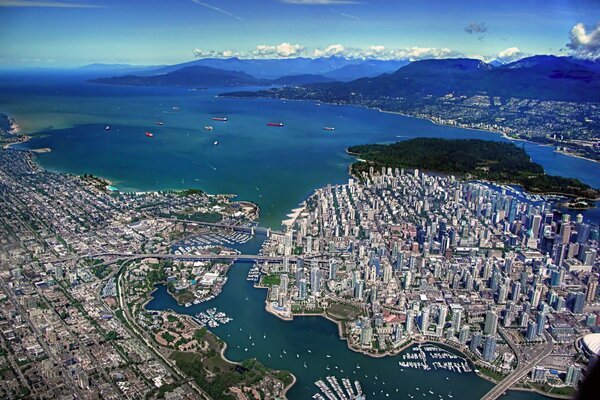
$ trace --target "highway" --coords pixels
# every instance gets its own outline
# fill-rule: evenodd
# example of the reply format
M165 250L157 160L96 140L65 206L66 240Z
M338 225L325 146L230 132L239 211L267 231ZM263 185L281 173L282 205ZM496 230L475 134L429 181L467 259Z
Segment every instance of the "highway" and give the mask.
M533 368L546 357L552 353L553 347L552 339L548 332L545 332L547 343L543 350L528 363L519 366L509 375L482 397L481 400L495 400L501 396L522 378L527 375L532 368Z
M158 254L148 253L137 253L109 252L103 252L76 256L48 261L51 263L60 263L82 259L90 258L109 257L115 257L130 260L149 258L169 259L180 260L230 260L256 262L266 261L271 262L283 262L285 257L281 256L272 256L245 254L178 254L162 253ZM318 260L313 257L306 257L303 259L310 259L317 262L324 263L329 262L326 260ZM292 256L288 256L289 262L296 262L298 257Z

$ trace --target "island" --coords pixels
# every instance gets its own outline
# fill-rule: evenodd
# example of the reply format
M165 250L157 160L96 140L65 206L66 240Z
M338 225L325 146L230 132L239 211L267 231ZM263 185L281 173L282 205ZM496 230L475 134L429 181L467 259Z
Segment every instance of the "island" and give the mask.
M480 179L502 184L518 184L531 193L557 194L592 200L600 197L600 191L576 179L546 174L542 166L532 161L523 148L512 143L470 139L418 138L386 145L380 144L359 145L348 148L348 153L357 156L360 160L351 166L352 175L359 176L371 169L392 168L416 168L422 170L456 175L469 179Z

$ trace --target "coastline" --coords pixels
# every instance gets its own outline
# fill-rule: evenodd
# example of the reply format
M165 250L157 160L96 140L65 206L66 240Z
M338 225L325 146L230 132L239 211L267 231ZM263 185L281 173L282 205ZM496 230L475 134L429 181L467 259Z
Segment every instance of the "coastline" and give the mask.
M528 139L511 137L505 132L498 130L450 124L436 120L435 117L429 117L395 111L385 110L379 107L374 107L363 105L330 102L312 99L294 99L283 97L257 96L258 97L248 96L232 96L237 98L254 99L258 98L273 99L288 101L313 102L335 106L349 106L372 110L384 113L392 114L410 118L415 118L428 121L435 125L459 128L468 130L485 132L489 133L498 134L503 138L510 141L518 141L541 146L552 147L555 145L536 142ZM600 160L593 159L578 155L574 153L554 150L556 152L568 156L582 159L600 164ZM225 97L232 97L230 96L222 96Z

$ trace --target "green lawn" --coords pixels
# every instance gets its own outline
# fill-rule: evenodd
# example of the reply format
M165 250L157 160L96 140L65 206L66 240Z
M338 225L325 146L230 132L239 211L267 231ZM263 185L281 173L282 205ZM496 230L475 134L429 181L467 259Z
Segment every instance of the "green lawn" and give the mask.
M280 283L280 275L270 274L269 275L263 276L261 280L261 284L264 286L268 286L270 287L274 285L279 285Z

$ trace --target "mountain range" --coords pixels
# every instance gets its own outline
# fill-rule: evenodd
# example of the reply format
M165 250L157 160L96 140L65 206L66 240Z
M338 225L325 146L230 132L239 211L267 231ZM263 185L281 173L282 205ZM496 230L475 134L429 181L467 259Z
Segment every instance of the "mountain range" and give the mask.
M466 58L421 60L406 64L407 61L357 60L339 57L256 60L232 58L224 59L208 58L171 66L141 69L138 73L95 79L91 82L128 85L166 85L226 87L270 85L285 86L302 86L307 90L319 92L321 99L329 101L343 101L352 96L367 99L396 98L423 98L427 96L463 96L484 95L502 98L524 98L542 100L600 102L600 63L566 57L540 55L522 59L508 64L488 63L479 60Z
M435 59L416 61L400 68L393 73L359 79L348 82L340 82L308 84L297 90L299 97L308 97L331 102L347 102L353 99L359 99L363 101L387 99L425 99L429 96L437 97L448 96L453 97L481 95L499 99L518 98L537 100L572 101L579 102L600 102L600 63L564 57L541 55L526 58L496 67L480 60L463 58L451 59ZM284 96L294 97L293 90L288 89ZM240 95L262 96L263 93L243 93Z
M96 79L91 82L100 83L139 85L194 85L217 86L260 85L298 85L339 81L349 81L364 77L371 77L395 71L402 66L408 64L409 60L363 60L334 56L311 59L307 58L273 59L206 58L174 65L154 67L138 67L120 64L93 64L79 68L82 70L115 75Z

